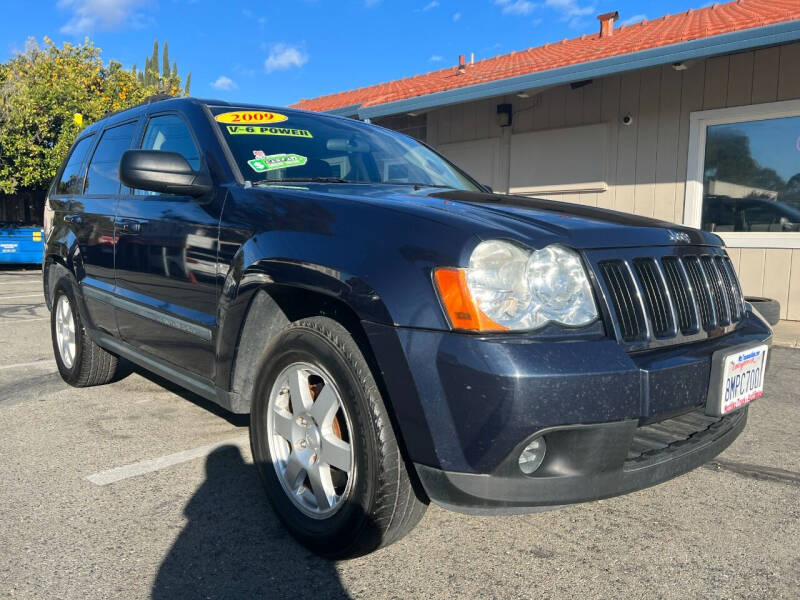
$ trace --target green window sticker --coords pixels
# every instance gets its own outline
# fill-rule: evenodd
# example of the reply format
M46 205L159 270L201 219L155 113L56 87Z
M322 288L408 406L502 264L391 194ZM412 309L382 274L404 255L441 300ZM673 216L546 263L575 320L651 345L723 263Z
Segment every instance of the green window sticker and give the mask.
M309 130L268 126L246 125L227 125L227 132L231 135L266 135L290 137L309 138L314 138Z
M267 155L260 151L254 151L255 158L246 162L255 172L260 173L280 169L305 165L307 162L307 157L295 154L287 153Z

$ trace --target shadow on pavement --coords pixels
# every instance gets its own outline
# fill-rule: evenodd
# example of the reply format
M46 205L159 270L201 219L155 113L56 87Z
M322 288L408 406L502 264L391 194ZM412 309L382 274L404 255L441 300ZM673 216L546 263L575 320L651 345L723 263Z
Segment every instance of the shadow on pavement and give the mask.
M156 600L198 599L291 598L295 600L310 597L322 599L350 598L341 585L333 562L316 556L295 542L285 530L268 505L255 467L244 462L239 449L233 446L225 446L208 455L206 466L206 479L184 508L188 523L178 537L160 567L153 586L152 597Z
M249 415L232 413L218 405L162 377L124 359L121 359L114 381L119 381L134 373L201 407L237 427L247 427L249 423Z

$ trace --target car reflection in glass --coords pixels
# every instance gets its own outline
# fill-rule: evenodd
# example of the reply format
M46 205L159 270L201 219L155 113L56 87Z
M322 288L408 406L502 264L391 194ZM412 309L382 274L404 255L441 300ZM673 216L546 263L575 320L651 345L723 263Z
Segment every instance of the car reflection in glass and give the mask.
M759 197L734 198L729 196L719 195L704 195L702 229L707 231L720 232L795 232L800 231L800 209L774 199Z

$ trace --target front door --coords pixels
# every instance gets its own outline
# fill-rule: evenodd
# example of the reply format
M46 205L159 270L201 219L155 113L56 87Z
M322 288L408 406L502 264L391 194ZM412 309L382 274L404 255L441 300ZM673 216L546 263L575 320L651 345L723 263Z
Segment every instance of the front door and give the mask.
M117 239L116 266L117 317L120 334L123 340L143 351L210 379L214 373L214 352L213 337L216 330L217 299L216 268L219 223L222 201L214 196L197 199L188 196L133 190L131 194L120 198L117 211L116 230ZM197 144L185 119L178 112L152 115L146 125L141 149L179 152L197 170L202 163Z

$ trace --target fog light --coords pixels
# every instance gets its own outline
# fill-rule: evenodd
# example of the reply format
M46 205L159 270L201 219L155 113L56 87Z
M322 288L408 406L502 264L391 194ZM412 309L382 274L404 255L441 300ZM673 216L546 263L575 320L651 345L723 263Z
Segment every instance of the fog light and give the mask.
M520 470L526 475L534 473L541 465L545 456L546 450L546 444L543 438L537 438L524 448L519 457L518 462Z

